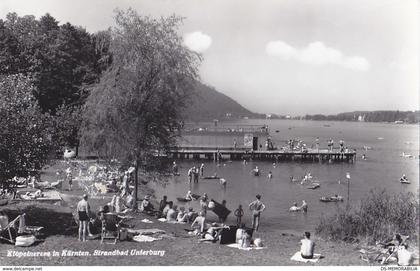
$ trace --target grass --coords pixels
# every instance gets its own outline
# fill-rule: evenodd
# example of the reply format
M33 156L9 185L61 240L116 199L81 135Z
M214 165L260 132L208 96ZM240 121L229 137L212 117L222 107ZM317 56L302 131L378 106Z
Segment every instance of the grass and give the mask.
M344 241L365 240L369 243L386 240L391 237L396 233L404 235L409 235L411 240L417 245L418 241L419 219L419 203L416 197L411 193L390 194L384 190L371 190L366 198L362 200L360 206L351 210L339 208L336 213L326 216L321 217L320 221L316 228L316 233L325 238Z

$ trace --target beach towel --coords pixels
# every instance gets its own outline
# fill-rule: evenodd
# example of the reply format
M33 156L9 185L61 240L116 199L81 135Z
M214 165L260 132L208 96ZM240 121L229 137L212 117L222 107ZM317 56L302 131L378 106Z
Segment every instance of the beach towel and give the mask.
M166 232L164 230L156 229L128 229L126 230L130 233L144 235L161 234L165 234Z
M322 254L315 254L313 255L313 259L306 259L302 258L301 253L302 252L298 251L291 257L291 260L296 261L303 262L305 263L310 262L314 263L318 261L321 257L322 258L324 257L320 255Z
M142 235L138 235L133 237L133 241L140 242L152 242L158 240L162 240L162 238L157 238L149 236Z
M259 250L267 248L265 247L260 247L252 246L244 248L238 246L240 245L236 243L232 243L234 244L229 244L226 246L233 248L237 248L237 249L249 251L250 250Z
M150 223L148 224L153 223L152 221L146 218L140 221L144 223Z

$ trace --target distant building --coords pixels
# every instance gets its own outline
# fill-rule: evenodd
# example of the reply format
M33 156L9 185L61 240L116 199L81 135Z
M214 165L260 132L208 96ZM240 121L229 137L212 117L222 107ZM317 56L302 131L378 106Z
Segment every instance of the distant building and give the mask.
M285 118L287 119L291 119L291 116L290 115L286 115Z
M358 120L360 122L364 122L365 120L365 115L361 116L363 115L359 115Z

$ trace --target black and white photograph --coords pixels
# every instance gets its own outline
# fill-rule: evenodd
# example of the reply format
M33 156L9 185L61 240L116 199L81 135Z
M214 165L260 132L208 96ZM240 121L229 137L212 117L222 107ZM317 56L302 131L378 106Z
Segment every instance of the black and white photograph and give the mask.
M348 270L419 270L419 160L420 156L419 65L420 4L417 0L73 0L0 0L0 270L63 270L71 266L87 270L99 266L105 270L166 267L193 269L217 266L223 270L236 267L247 270L272 267L296 270L318 270L333 266Z

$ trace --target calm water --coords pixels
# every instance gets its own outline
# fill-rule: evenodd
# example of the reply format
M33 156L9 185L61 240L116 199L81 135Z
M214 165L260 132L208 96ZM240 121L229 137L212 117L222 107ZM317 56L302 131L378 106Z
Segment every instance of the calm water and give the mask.
M262 194L262 200L267 208L262 217L261 230L268 231L274 230L293 231L313 230L321 215L333 211L339 205L346 206L347 190L346 172L350 172L350 205L356 205L372 188L384 188L392 192L409 192L417 193L419 185L419 129L418 125L404 125L372 123L297 121L289 120L244 120L231 124L269 124L272 138L277 146L283 146L289 138L298 138L302 140L309 146L313 145L316 137L320 137L320 148L325 148L329 137L333 138L336 146L340 139L344 140L348 147L357 149L357 160L354 164L348 163L318 163L280 162L274 167L271 162L250 162L246 165L239 161L227 162L219 166L206 160L198 161L179 161L181 175L170 180L169 184L165 187L154 185L158 198L165 194L171 199L184 196L189 189L198 194L207 193L209 197L219 201L226 200L228 208L234 211L241 203L245 211L245 218L248 223L250 214L247 210L248 204L255 199L257 193ZM205 162L205 175L212 175L216 173L228 181L226 190L222 188L217 180L200 180L198 184L189 185L187 178L187 169L194 165L198 166ZM319 189L311 190L297 183L293 183L288 179L291 175L301 178L306 172L310 172L321 185ZM294 201L300 204L303 199L307 201L309 208L308 214L299 213L289 213L288 210ZM345 197L345 201L341 203L323 203L319 201L319 197L339 194ZM262 176L258 177L251 176L250 171L257 165L262 171ZM407 185L400 184L399 179L403 173L413 182ZM407 158L399 157L403 152L412 154L415 158ZM274 175L270 181L266 176L270 170ZM228 218L228 222L234 222L235 218L232 213ZM192 202L191 207L198 208L198 202ZM364 151L362 146L370 146L371 150ZM360 158L364 152L367 156L367 161ZM217 218L211 211L210 219ZM184 205L178 202L178 206Z

